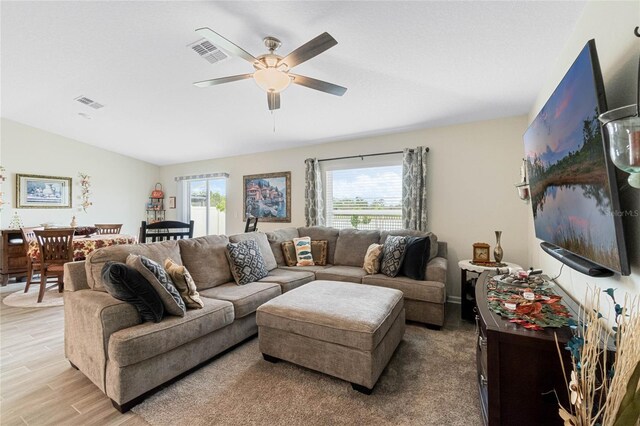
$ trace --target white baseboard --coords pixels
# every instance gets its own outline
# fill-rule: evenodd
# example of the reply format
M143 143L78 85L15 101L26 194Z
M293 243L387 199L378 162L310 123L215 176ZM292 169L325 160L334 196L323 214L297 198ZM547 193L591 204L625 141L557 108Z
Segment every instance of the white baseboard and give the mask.
M450 303L457 304L461 304L461 297L459 296L448 296L447 298L447 302Z

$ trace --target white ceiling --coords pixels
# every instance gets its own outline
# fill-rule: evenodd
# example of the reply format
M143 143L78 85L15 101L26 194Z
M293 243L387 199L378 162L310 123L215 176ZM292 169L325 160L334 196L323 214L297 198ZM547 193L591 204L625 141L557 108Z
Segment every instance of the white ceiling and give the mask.
M407 129L423 128L527 113L584 7L584 2L377 2L181 2L131 1L1 2L1 112L4 117L74 139L160 165L279 149ZM265 95L251 79L203 89L192 85L194 81L252 72L251 64L235 56L217 64L210 64L185 46L201 38L193 30L208 26L256 56L267 52L261 39L269 34L283 41L278 53L284 55L327 30L339 44L296 68L294 72L348 87L342 98L294 85L282 92L282 108L270 115ZM83 94L106 107L96 111L73 100ZM93 119L82 118L79 113L89 114Z

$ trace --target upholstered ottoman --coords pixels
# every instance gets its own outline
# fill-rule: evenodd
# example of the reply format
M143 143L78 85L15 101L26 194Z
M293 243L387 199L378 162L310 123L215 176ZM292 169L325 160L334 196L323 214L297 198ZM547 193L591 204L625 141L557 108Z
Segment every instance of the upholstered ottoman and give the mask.
M314 281L268 301L257 309L257 321L259 337L259 346L265 360L273 362L284 360L351 382L354 389L367 394L371 392L379 377L402 339L405 329L405 317L403 293L398 290L352 283L329 281Z

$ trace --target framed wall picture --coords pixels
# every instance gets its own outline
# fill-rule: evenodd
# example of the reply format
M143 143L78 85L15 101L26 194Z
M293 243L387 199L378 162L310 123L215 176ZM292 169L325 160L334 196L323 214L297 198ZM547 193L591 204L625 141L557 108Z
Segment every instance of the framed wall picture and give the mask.
M72 208L72 178L68 177L62 177L35 175L16 174L16 208Z
M243 176L244 219L251 216L260 218L260 222L291 222L291 208L290 204L291 182L291 172L281 172L277 173L273 173Z
M176 197L174 196L170 196L169 199L169 209L175 209L176 207Z

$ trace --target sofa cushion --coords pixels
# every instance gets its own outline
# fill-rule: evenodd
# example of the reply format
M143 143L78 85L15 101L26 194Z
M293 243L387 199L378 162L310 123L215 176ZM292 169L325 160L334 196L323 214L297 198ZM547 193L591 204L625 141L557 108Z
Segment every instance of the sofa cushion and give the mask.
M311 251L314 263L314 265L325 266L327 263L327 252L328 242L325 240L315 241L311 240ZM283 256L285 261L285 265L279 265L282 266L298 266L294 242L293 241L286 241L281 243ZM305 265L309 267L313 265Z
M235 319L244 317L254 312L260 305L281 294L280 286L276 283L258 282L253 282L245 285L239 286L234 283L227 283L201 292L202 297L223 300L233 303Z
M295 271L315 272L329 268L333 266L334 265L325 265L323 266L319 265L316 265L312 266L308 266L304 267L292 266L291 267L287 266L280 266L276 269ZM274 271L269 271L272 272Z
M107 292L116 299L124 301L133 305L139 313L143 321L159 322L163 318L164 312L164 306L160 297L149 282L135 269L123 263L108 261L103 268L103 283Z
M400 274L416 280L425 280L425 274L429 256L430 239L427 237L411 237L405 237L407 242L404 259L400 270Z
M315 272L317 281L318 280L341 281L346 282L361 283L362 278L367 274L361 267L347 266L334 266L336 265Z
M316 281L281 296L265 304L258 309L256 321L259 327L269 327L323 341L371 352L380 344L397 317L404 308L404 302L402 292L392 289L326 281Z
M296 266L313 266L314 264L313 258L311 250L311 241L310 237L302 237L293 239L294 246L296 253Z
M327 251L327 263L334 264L335 254L339 232L341 231L335 228L319 226L314 226L310 227L302 227L298 228L299 237L305 236L309 236L312 241L317 240L325 240L328 242Z
M246 233L236 234L229 237L229 241L233 243L237 243L243 241L250 240L254 240L257 244L261 254L264 261L265 267L269 270L275 269L278 266L275 257L273 253L269 242L265 233L259 232L250 232Z
M379 272L380 268L380 261L382 254L383 245L374 243L369 246L365 255L363 266L363 268L367 274L375 274Z
M227 257L227 245L229 241L228 237L224 235L210 235L208 236L179 240L180 251L182 258L182 262L189 271L196 285L198 290L210 288L233 280L233 278ZM175 257L168 256L175 260Z
M401 267L405 255L407 242L406 237L396 236L389 236L386 240L383 246L383 251L380 272L390 277L395 277L398 273Z
M260 280L260 282L270 282L277 283L281 286L282 294L293 289L301 286L314 280L315 276L314 272L307 270L311 267L299 267L298 271L287 270L279 268L271 271L269 273L266 277Z
M229 243L227 246L227 254L231 268L232 274L235 280L238 285L244 285L259 280L267 275L268 271L265 266L264 261L256 241L250 239L235 243Z
M171 315L184 316L186 309L185 304L167 272L163 268L161 265L143 256L133 255L129 255L126 260L127 265L131 266L141 273L144 278L148 280L160 297L165 308L165 312Z
M410 299L430 302L435 303L445 303L446 297L445 283L433 281L418 281L405 277L399 276L392 278L382 274L377 274L363 277L362 284L392 288L400 290L403 292L406 299Z
M185 266L179 265L169 258L167 258L164 263L164 268L171 278L185 304L187 309L201 309L204 305L200 297L193 279Z
M362 268L366 252L369 246L374 243L378 243L380 238L380 233L376 230L341 229L336 246L334 265L355 266Z
M131 365L164 353L228 325L234 321L234 308L232 303L226 301L209 299L203 299L204 305L203 309L189 310L184 317L167 317L158 323L145 323L117 331L110 336L108 344L108 350L109 360L121 367Z
M431 232L424 232L415 230L401 229L399 230L381 231L380 236L380 243L383 244L388 236L410 236L421 237L425 236L430 238L430 249L429 260L430 260L438 256L438 251L437 236Z
M90 253L86 259L85 264L88 286L94 290L101 291L106 291L103 283L101 274L104 264L108 261L112 261L125 263L126 259L129 254L143 255L148 258L161 264L168 257L176 260L177 263L182 264L181 259L180 248L177 241L173 240L154 243L126 245L116 245L100 248Z
M281 244L286 241L291 241L295 238L299 238L298 229L294 227L290 227L269 232L265 232L278 266L282 266L286 265L282 249Z

